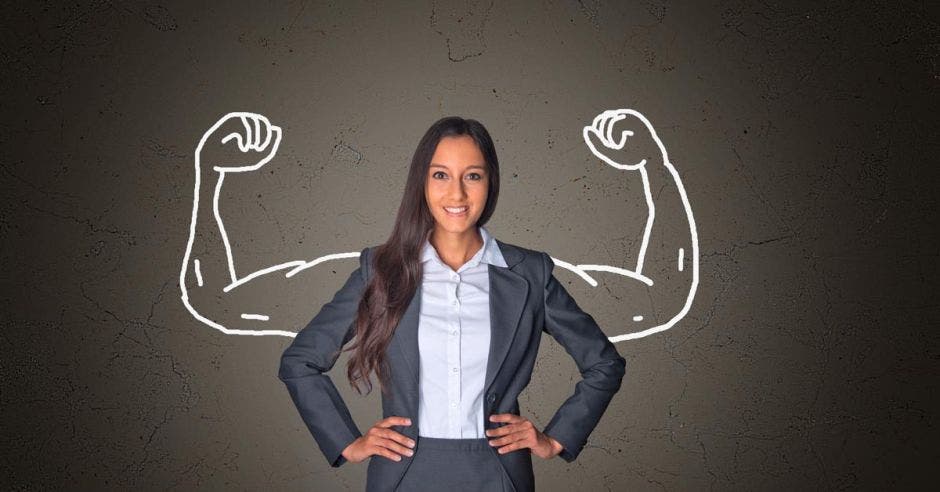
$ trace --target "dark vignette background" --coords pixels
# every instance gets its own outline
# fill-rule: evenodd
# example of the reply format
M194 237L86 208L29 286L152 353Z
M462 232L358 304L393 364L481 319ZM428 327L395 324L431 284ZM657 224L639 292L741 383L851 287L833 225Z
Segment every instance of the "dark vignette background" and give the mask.
M683 490L902 489L928 485L937 461L937 264L937 172L940 48L937 11L927 2L687 2L375 2L23 2L2 7L2 155L0 159L3 314L0 332L0 489L205 489L362 490L366 463L330 470L275 375L286 337L228 337L196 322L180 304L178 276L192 201L192 152L203 131L229 110L258 111L285 129L282 151L263 172L233 182L225 197L239 262L245 269L380 243L389 232L407 163L421 133L439 116L458 114L482 120L494 134L504 169L503 195L490 228L500 239L582 262L625 257L635 244L636 186L610 184L591 175L598 164L580 140L580 128L605 108L635 108L655 124L689 192L700 233L701 284L690 314L669 332L616 345L629 362L624 384L577 462L535 460L539 490ZM535 376L521 403L523 412L544 426L578 374L558 344L546 336ZM337 271L280 303L300 328L341 284L349 270ZM338 375L335 379L363 430L381 416L377 396L359 398ZM605 327L623 316L618 307L593 302L586 290L571 291Z

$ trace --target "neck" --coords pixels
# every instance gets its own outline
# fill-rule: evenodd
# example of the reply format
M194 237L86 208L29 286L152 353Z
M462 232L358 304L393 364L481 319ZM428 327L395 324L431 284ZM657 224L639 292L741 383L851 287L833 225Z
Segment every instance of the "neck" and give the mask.
M438 255L444 262L452 267L462 265L475 255L483 245L483 239L477 227L470 228L462 233L451 233L440 228L435 227L430 236L429 241L438 253Z

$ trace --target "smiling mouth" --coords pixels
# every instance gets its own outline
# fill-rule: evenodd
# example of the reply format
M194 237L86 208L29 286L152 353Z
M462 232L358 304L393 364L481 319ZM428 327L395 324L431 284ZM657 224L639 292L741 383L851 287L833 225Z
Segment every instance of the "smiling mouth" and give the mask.
M468 205L461 207L443 207L447 214L453 216L461 216L466 214L469 209Z

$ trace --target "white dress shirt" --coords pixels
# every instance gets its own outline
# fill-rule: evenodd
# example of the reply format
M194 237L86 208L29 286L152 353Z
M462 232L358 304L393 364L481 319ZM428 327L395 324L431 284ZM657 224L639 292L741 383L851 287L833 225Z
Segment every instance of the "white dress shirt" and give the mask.
M484 438L483 405L483 387L489 352L490 331L489 278L488 264L506 267L507 265L497 244L484 227L478 227L484 244L472 258L459 268L456 272L444 263L427 238L422 253L423 273L419 325L420 376L419 381L419 436L441 438Z

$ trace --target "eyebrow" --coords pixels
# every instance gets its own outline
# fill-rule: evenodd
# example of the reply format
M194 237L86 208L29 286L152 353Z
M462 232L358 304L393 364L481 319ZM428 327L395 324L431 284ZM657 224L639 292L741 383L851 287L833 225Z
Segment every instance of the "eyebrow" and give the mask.
M438 167L450 170L447 166L440 164L435 163L431 163L429 167ZM479 169L486 170L485 166L481 165L472 165L467 167L467 169L472 169L474 168Z

